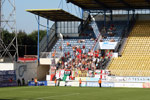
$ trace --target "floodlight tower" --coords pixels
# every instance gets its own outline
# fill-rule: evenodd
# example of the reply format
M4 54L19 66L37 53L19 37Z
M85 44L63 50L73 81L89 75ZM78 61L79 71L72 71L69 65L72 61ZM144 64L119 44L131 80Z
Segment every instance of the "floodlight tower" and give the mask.
M16 58L18 57L18 52L17 37L16 21L16 11L15 0L0 0L0 62L13 62L17 60ZM8 31L12 34L15 34L11 36L14 37L10 40L11 42L6 44L4 41L3 34L3 30L7 30ZM7 38L9 38L8 36Z

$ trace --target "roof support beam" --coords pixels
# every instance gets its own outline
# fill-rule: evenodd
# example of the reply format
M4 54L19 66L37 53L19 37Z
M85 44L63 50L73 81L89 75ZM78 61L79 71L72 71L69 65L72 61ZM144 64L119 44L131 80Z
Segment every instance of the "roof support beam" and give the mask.
M95 2L99 4L99 5L105 9L109 9L109 7L104 3L99 0L94 0Z
M116 0L123 4L129 8L131 8L131 5L126 2L123 0Z
M69 0L66 0L67 3L70 3L71 1L71 3L80 7L83 9L87 9L87 8L83 6L72 0L73 1Z
M149 4L150 4L150 0L144 0Z

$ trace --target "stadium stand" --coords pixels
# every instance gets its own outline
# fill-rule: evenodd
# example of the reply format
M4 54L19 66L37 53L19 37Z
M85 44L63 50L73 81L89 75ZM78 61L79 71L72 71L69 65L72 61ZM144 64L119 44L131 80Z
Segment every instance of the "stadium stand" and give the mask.
M112 72L111 73L117 76L149 76L150 74L149 69L150 71L150 28L149 30L150 25L150 21L137 21L132 31L129 36L125 47L124 48L122 56L118 58L113 58L110 65L108 69Z

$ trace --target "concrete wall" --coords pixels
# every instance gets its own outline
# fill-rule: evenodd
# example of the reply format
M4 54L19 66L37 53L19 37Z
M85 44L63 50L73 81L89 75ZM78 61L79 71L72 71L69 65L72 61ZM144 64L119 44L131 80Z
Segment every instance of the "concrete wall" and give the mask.
M28 62L24 63L15 63L16 77L18 79L22 80L23 77L25 80L26 85L27 83L27 81L30 80L31 82L31 79L37 77L37 69L38 65L35 61L35 63L31 63Z
M38 65L37 73L37 77L39 81L45 81L46 79L46 75L50 74L49 73L50 65L40 65L39 67Z
M52 62L51 63L52 59L53 58L40 58L40 65L50 65ZM55 62L58 63L59 59L60 58L55 58Z

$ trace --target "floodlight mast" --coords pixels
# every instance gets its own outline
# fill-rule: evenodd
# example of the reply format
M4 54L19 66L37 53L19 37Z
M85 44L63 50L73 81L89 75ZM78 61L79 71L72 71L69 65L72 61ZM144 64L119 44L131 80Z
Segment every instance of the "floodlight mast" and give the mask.
M0 39L2 39L2 29L1 24L2 20L1 15L2 17L2 0L0 0Z
M16 11L15 0L0 0L0 62L12 62L17 61L18 55L18 49L17 36L16 21ZM10 43L6 44L5 44L3 36L3 30L8 30L10 32L15 34ZM6 14L6 10L5 8L7 7L8 12Z

